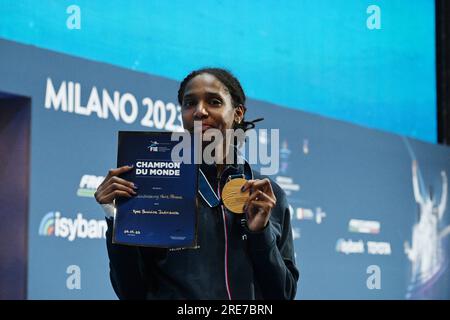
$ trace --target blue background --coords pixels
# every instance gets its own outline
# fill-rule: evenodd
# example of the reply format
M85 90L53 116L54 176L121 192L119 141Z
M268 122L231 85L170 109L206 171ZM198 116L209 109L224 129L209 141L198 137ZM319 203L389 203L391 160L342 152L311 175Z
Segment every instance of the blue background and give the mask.
M333 0L257 1L224 1L220 0L196 1L49 1L1 0L0 5L0 37L48 49L157 75L180 81L190 70L205 66L221 66L231 69L241 81L248 97L323 115L432 142L437 141L435 59L435 17L433 0L369 0L337 1ZM66 27L66 8L74 3L81 9L81 30L71 30ZM381 29L369 30L365 23L370 14L365 11L370 5L378 5L381 10Z

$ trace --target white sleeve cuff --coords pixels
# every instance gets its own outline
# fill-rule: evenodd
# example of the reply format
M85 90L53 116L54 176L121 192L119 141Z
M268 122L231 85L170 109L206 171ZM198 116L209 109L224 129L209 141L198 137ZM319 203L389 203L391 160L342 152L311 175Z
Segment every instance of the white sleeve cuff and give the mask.
M113 219L115 215L116 209L113 203L110 203L106 204L101 204L102 207L105 213L106 218L111 219Z

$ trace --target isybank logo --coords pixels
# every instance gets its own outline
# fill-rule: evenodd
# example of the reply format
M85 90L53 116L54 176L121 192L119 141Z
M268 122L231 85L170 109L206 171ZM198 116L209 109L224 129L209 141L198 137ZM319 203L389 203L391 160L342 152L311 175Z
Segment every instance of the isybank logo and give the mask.
M88 220L83 217L82 213L78 213L75 219L62 217L60 212L56 211L47 213L42 219L39 228L39 235L44 236L53 236L63 238L65 238L70 241L73 241L78 238L85 239L105 239L105 236L107 228L107 223L103 220L93 220L95 219Z

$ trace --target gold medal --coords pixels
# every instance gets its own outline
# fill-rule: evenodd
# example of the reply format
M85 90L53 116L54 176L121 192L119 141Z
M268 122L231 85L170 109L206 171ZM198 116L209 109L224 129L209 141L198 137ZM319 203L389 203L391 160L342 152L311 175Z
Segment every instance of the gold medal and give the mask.
M236 178L228 181L225 185L222 192L222 199L223 203L227 209L234 213L238 214L242 214L244 212L243 207L249 196L249 190L242 192L241 189L243 185L248 181L242 178Z

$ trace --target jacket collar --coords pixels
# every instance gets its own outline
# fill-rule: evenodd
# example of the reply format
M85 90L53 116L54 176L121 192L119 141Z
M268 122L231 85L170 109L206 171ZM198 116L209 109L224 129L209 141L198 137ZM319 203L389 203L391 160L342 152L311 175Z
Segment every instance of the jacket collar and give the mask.
M215 207L220 205L221 201L220 197L216 191L218 186L216 177L217 173L216 165L214 164L209 165L203 162L200 166L198 176L198 193L210 207ZM219 189L221 190L229 177L236 177L241 175L248 180L253 179L253 172L249 163L241 154L238 149L234 147L235 159L235 163L226 165L220 177Z

